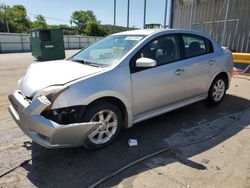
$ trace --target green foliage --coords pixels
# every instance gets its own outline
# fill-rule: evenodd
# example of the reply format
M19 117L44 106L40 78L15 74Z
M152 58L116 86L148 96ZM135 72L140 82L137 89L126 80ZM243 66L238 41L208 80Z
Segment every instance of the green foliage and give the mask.
M69 26L65 24L54 25L48 24L47 23L47 28L50 29L63 28L69 28Z
M102 25L103 30L104 30L107 35L111 34L125 31L137 29L135 28L129 28L120 26L106 25Z
M6 30L6 27L4 13L2 8L1 7L1 3L0 6L0 32L2 32Z
M78 26L78 30L79 34L83 33L85 28L87 25L89 21L93 21L97 22L96 16L94 15L93 11L89 10L85 11L80 10L82 11L74 11L72 14L71 18L71 22L72 22Z
M1 25L0 30L1 32L5 32L7 31L6 20L5 15L7 18L10 31L11 32L28 32L31 22L27 16L27 13L25 7L21 5L14 5L13 7L7 6L6 7L6 11L4 11L3 7L1 10L0 19L3 24L3 28Z
M46 19L41 15L38 15L34 18L36 19L32 24L32 29L43 28L41 29L46 29L47 27Z
M46 19L42 15L38 15L35 17L35 21L31 22L27 15L25 7L21 5L15 5L12 7L6 5L6 12L4 8L0 3L0 32L7 32L7 29L5 15L7 18L9 25L10 32L29 32L30 29L41 28L46 28L50 29L57 28L63 28L64 34L75 34L77 29L77 34L82 34L94 36L104 36L115 33L134 29L135 28L130 28L118 26L108 25L100 25L100 23L93 12L89 10L85 11L82 10L78 11L74 11L71 16L71 21L77 26L71 27L67 25L50 25L46 23Z
M60 25L53 25L47 24L47 29L52 29L61 28Z
M84 32L86 35L93 36L106 36L107 34L104 29L103 29L99 23L94 20L90 20L90 22L89 20L84 30Z
M77 27L70 27L67 25L66 24L52 25L47 24L47 28L49 29L53 29L60 28L62 29L64 35L76 35L77 33Z

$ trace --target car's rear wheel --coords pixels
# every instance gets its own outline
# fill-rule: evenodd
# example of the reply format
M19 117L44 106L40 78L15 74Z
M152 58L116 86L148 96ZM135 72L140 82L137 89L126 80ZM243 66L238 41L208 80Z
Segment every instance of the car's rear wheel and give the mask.
M208 94L208 98L207 99L208 103L212 105L216 105L220 103L223 99L225 95L226 89L226 79L222 76L218 76L220 77L216 77L212 83L209 90Z
M107 102L99 102L101 103L96 103L90 106L86 111L84 115L84 121L87 122L101 122L101 125L96 129L90 133L85 141L84 146L89 149L92 150L101 148L109 144L114 141L119 134L121 130L122 126L122 117L120 109L115 105L111 103Z

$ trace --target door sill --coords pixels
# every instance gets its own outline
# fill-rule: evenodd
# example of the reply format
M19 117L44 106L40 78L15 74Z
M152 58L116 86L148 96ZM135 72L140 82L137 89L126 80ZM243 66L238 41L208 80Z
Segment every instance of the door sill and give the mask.
M181 101L166 105L159 108L155 109L142 113L139 114L134 117L134 123L137 123L153 117L166 113L188 105L202 100L206 99L207 95L206 94L202 94L194 97L182 100Z

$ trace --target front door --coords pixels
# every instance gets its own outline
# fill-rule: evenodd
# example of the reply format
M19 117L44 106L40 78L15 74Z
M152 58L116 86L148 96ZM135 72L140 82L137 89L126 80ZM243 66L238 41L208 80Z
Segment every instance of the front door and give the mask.
M175 35L164 35L153 40L143 47L130 62L131 67L132 71L131 75L133 91L133 101L134 117L154 109L176 102L185 98L185 70L184 72L185 65L184 61L181 61L179 42L179 38ZM157 61L157 66L155 67L144 69L139 69L135 67L135 60L141 57L145 57L153 59Z

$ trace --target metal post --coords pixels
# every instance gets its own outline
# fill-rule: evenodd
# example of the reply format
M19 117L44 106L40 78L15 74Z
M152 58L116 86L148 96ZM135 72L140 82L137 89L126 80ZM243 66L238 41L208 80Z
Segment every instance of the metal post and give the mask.
M114 27L116 24L116 0L114 0Z
M144 0L144 13L143 26L144 30L146 27L146 0Z
M191 8L190 19L189 25L189 29L192 29L193 19L194 3L194 0L192 0Z
M169 4L170 10L168 16L169 14L169 28L172 28L173 26L173 8L174 8L173 4L174 4L173 0L169 0Z
M221 44L224 45L225 45L225 39L226 29L227 25L228 17L229 6L230 0L224 0L227 1L226 13L225 14L224 26L222 36L222 40Z
M90 45L89 36L87 38L87 46L89 46Z
M70 49L70 39L68 35L68 49Z
M22 51L25 51L24 47L24 43L23 38L21 33L20 36L21 43L22 49Z
M166 24L167 10L168 4L168 0L166 0L165 4L165 8L164 21L164 28L168 27L167 26Z
M79 35L79 48L81 48L81 37Z
M128 5L127 10L127 29L129 26L129 12L130 4L130 0L128 0L128 4L127 7Z

